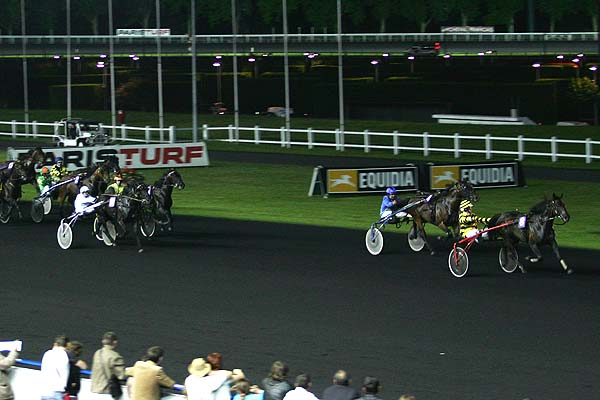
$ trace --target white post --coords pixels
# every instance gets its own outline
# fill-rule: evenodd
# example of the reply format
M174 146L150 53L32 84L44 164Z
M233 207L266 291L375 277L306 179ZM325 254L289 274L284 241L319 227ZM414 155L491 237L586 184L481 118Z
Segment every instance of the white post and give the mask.
M313 133L312 128L309 127L307 131L307 135L308 149L313 149L314 134Z
M339 135L340 151L344 151L345 143L345 131L340 130Z
M36 138L38 134L38 128L37 121L33 120L32 123L33 124L32 129L33 137Z
M150 143L151 134L150 131L150 126L145 126L145 137L146 143Z
M228 140L229 142L233 142L234 141L233 132L233 127L230 123L228 126Z
M16 138L16 129L17 131L16 124L16 120L12 120L11 122L11 126L12 134L13 139Z
M124 124L122 125L121 126L121 139L124 140L127 138L126 125Z
M258 125L255 125L254 128L254 141L256 145L260 144L260 130Z
M460 134L458 133L454 133L454 158L460 158Z
M556 162L558 160L557 153L557 144L556 139L558 139L554 136L552 137L551 138L551 154L552 152L551 158L553 162Z
M399 137L398 132L399 131L395 130L393 132L393 151L394 155L398 155L399 153Z
M369 132L368 130L364 130L364 151L365 153L369 153Z
M176 141L176 133L175 126L170 125L168 129L169 129L169 143L175 143Z
M485 140L486 154L486 159L491 159L492 157L492 149L491 136L490 134L486 134Z
M424 132L423 135L423 146L424 156L429 156L429 141L428 132Z
M585 146L586 150L586 163L591 163L591 159L592 149L591 140L590 138L586 138L586 142Z
M285 140L286 136L285 131L285 127L281 127L280 130L280 137L281 147L285 147L286 145Z
M203 140L208 140L209 138L209 132L207 123L202 125L203 135Z
M518 160L521 161L524 159L524 155L523 154L524 150L523 135L518 135Z

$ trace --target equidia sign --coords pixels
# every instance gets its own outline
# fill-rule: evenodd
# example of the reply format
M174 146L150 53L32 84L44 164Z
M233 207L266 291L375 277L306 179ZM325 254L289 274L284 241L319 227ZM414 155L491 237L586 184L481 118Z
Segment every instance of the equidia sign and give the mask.
M366 193L381 192L390 186L394 186L400 191L416 191L418 184L418 171L416 167L411 166L409 167L371 168L349 169L327 169L327 194L334 194Z
M151 144L69 148L55 147L42 149L46 156L46 164L52 164L57 156L63 157L65 166L70 170L86 167L103 161L110 156L117 156L121 167L138 169L151 168L209 166L209 160L205 142L193 143ZM18 155L26 153L29 149L18 149L8 148L8 158L12 160L16 159Z
M452 165L436 165L430 166L430 189L435 190L442 189L458 180L468 180L477 188L484 188L507 187L518 186L522 184L522 178L519 173L520 170L518 162L506 162L504 163L470 164Z

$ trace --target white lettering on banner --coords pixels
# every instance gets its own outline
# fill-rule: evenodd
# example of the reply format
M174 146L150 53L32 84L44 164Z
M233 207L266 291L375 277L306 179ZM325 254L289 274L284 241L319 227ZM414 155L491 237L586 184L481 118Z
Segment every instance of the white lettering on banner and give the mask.
M87 167L95 163L103 162L108 156L117 156L121 167L141 169L146 168L181 167L196 166L209 166L208 153L204 142L196 143L156 144L145 144L133 146L128 145L79 148L50 148L42 149L46 156L46 164L52 164L54 159L59 156L64 158L65 166L70 170ZM16 159L18 155L26 153L29 149L9 149L8 155L9 159Z
M387 171L385 172L363 172L359 173L359 189L363 189L368 188L373 189L384 188L390 186L398 188L415 185L415 181L413 171Z
M461 169L461 179L467 179L475 185L499 183L515 183L514 171L512 166L507 166L505 167L490 167L468 168Z

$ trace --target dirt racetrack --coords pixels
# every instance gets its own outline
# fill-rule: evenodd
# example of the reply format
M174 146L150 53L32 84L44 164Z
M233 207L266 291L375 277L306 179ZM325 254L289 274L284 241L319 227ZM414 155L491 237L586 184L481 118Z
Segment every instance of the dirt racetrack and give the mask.
M64 333L84 343L84 358L89 361L103 331L114 330L120 335L120 351L131 365L149 345L162 345L166 350L165 371L182 384L189 360L216 351L224 353L224 368L242 367L254 383L263 378L276 358L289 362L292 377L303 371L313 375L315 393L319 396L337 368L350 370L356 387L367 373L382 379L384 400L395 400L403 393L413 393L418 400L459 399L598 399L600 385L596 375L600 362L598 305L600 301L600 252L563 249L565 259L577 272L567 277L547 250L544 263L530 267L528 274L506 275L497 265L497 243L483 243L472 249L470 274L464 279L453 278L447 268L447 249L441 248L436 257L410 251L403 234L386 234L385 252L376 258L366 253L363 231L183 217L176 218L176 231L145 242L145 253L138 254L131 239L112 249L92 238L89 220L75 225L73 249L60 250L55 237L59 219L53 215L37 226L28 219L0 226L2 258L2 340L24 339L23 358L39 360L56 334Z

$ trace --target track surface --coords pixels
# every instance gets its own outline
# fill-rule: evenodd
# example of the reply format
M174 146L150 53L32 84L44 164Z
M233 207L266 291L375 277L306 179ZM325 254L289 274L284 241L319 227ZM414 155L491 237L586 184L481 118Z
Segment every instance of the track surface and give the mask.
M411 252L403 234L385 233L385 252L376 258L368 254L364 245L365 231L360 231L197 218L176 218L176 231L145 243L145 253L137 254L133 240L126 240L117 247L109 249L91 236L91 221L83 221L74 227L75 242L70 250L59 249L55 237L59 218L52 214L41 224L35 226L29 219L0 226L2 257L2 340L20 338L24 340L23 358L39 360L56 334L64 333L84 343L84 357L89 361L103 331L114 330L120 335L120 351L131 365L151 344L165 347L165 370L182 383L190 359L215 351L223 352L225 368L241 367L254 383L263 378L276 358L289 362L292 377L303 371L313 375L315 394L320 395L336 368L349 369L357 387L367 373L382 379L384 400L395 400L403 393L414 393L418 399L597 399L600 387L596 374L600 363L598 304L600 300L600 270L597 266L600 253L563 248L564 257L577 272L566 277L556 261L548 256L541 265L532 266L528 274L505 275L497 265L497 243L483 243L470 250L471 272L465 279L453 278L447 268L448 249L441 248L437 256Z

